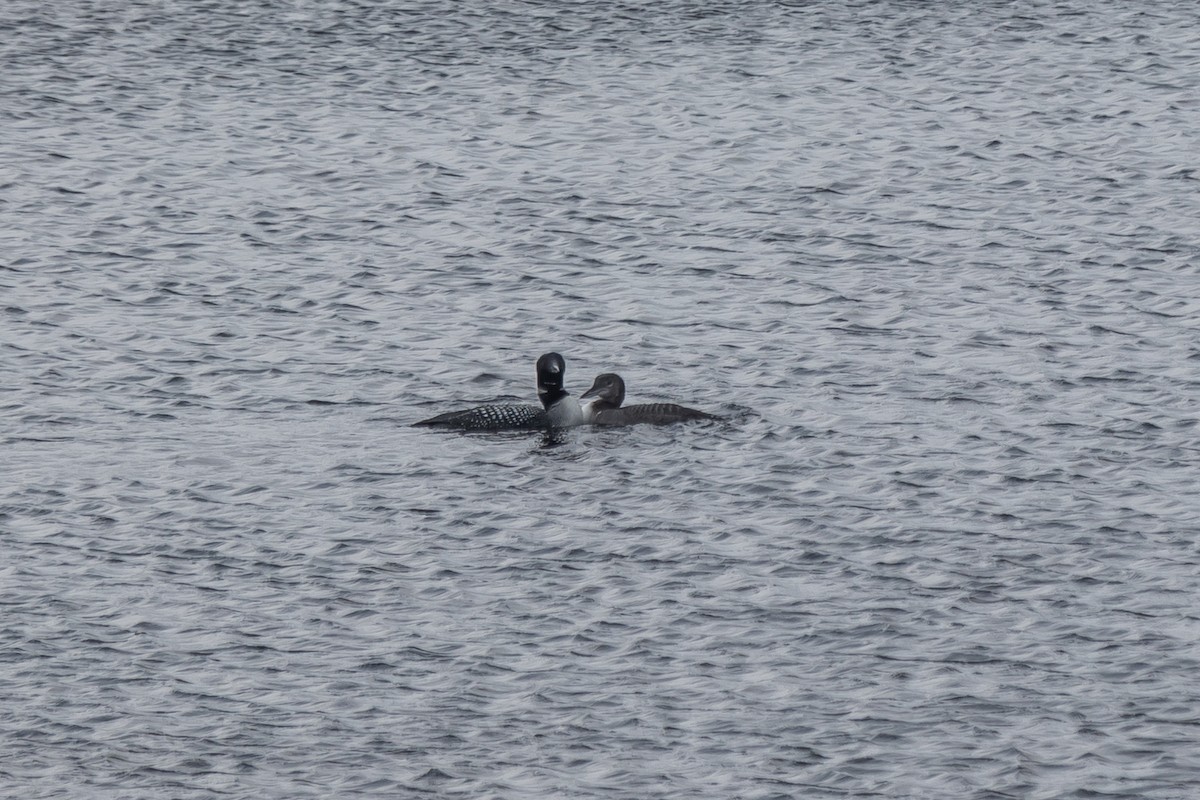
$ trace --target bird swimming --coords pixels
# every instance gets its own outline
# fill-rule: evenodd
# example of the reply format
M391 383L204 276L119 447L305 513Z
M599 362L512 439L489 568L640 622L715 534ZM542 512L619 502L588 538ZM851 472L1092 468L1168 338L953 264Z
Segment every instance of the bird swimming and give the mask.
M536 363L537 389L542 408L526 404L492 404L459 411L448 412L414 423L414 427L436 427L480 431L520 430L569 427L585 423L584 412L578 401L564 389L565 360L559 353L551 352L541 356Z
M705 412L671 403L636 404L622 407L625 396L625 384L622 378L614 373L604 373L597 376L591 388L581 395L581 399L596 398L593 402L585 407L585 421L592 424L611 426L623 426L637 424L667 424L689 420L718 420L722 418Z

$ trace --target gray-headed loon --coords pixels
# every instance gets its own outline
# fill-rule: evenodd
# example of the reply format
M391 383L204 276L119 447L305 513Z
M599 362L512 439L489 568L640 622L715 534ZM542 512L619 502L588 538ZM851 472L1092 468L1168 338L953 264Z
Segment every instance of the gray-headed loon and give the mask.
M585 410L585 420L592 424L614 426L621 426L637 424L667 424L681 421L704 419L715 420L721 418L705 412L670 403L637 404L622 407L625 395L625 385L623 379L615 373L605 373L597 376L591 388L581 395L581 399L596 398Z

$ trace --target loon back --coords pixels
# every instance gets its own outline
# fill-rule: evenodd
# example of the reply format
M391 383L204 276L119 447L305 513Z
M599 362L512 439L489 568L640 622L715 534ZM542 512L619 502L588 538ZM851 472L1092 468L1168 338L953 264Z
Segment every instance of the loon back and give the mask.
M572 426L584 423L583 412L578 402L563 389L566 361L557 353L547 353L539 358L536 365L538 395L544 408L528 405L486 405L464 410L449 412L415 423L414 427L437 427L479 431L522 430Z
M613 372L598 375L591 388L580 397L584 399L591 397L596 398L587 410L587 421L593 424L611 426L622 426L638 424L669 424L682 421L705 419L715 420L721 417L672 403L636 404L622 407L625 395L625 385L623 379Z
M538 429L552 427L549 418L545 410L531 405L485 405L469 409L444 413L415 423L413 427L441 427L465 430L507 430Z
M648 404L635 404L616 409L599 412L593 424L616 426L640 424L665 424L693 420L720 420L720 417L698 410L671 403L652 403Z

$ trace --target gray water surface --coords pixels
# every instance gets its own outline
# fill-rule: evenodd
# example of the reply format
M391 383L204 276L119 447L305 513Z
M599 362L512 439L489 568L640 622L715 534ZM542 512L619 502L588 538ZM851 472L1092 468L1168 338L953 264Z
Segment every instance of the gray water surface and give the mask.
M1189 3L676 2L8 2L0 10L0 795L17 798L1072 798L1190 798L1200 795L1200 275L1200 18ZM563 352L576 395L601 371L623 373L631 402L675 401L727 416L728 422L542 434L453 435L408 427L419 418L485 401L534 402L533 361L548 349Z

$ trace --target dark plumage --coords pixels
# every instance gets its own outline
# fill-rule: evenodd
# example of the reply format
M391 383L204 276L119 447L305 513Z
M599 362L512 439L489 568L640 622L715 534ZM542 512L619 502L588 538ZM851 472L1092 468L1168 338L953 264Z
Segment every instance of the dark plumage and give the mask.
M464 430L505 430L538 429L551 427L548 416L544 409L531 405L486 405L464 410L444 413L431 418L414 423L414 427L443 427Z
M701 411L670 403L637 404L621 407L625 397L625 385L623 379L615 373L605 373L598 376L590 389L581 395L581 399L598 398L584 411L587 421L596 425L619 426L638 424L668 424L682 421L707 419L716 420L721 418Z

